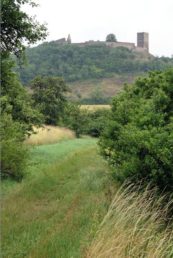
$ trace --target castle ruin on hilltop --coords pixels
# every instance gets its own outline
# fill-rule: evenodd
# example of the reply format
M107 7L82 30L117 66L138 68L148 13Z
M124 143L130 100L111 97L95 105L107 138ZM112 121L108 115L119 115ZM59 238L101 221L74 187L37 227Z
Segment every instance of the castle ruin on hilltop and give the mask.
M136 43L124 42L118 42L120 41L115 42L99 41L90 40L85 42L79 43L72 43L70 33L68 36L67 41L66 38L63 38L55 41L56 43L65 45L67 44L71 44L76 45L82 47L86 46L101 45L105 45L112 48L120 47L124 47L129 49L130 50L138 52L144 52L149 53L149 34L146 32L138 32L137 35L137 45L134 44Z

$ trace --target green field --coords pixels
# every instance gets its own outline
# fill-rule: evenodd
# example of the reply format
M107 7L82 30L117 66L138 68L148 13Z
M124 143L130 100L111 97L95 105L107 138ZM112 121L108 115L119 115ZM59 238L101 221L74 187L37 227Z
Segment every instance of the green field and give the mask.
M90 138L67 140L56 144L38 146L33 148L31 154L31 158L28 170L28 174L22 183L10 183L4 182L2 192L6 192L3 197L2 222L3 222L2 233L2 255L6 258L18 258L22 257L49 258L83 257L99 225L107 211L111 198L112 184L107 173L109 170L106 164L98 154L97 141Z
M93 258L101 257L102 258L124 258L135 257L171 258L173 254L172 243L172 228L163 228L164 217L162 218L165 212L159 210L159 200L157 201L155 209L151 199L152 195L149 192L150 200L148 202L147 192L142 195L125 189L122 193L116 190L119 189L110 176L110 170L106 163L101 157L98 152L97 139L86 138L65 140L54 144L36 146L32 148L26 177L22 182L18 183L10 181L3 181L2 186L2 197L3 201L2 210L2 257L7 258Z

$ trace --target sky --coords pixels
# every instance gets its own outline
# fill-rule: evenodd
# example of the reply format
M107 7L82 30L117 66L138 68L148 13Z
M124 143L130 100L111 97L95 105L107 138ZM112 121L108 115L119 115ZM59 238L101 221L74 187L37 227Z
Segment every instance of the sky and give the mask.
M108 33L114 33L118 41L129 42L136 43L137 32L149 32L149 39L150 53L156 56L173 56L173 0L36 0L34 1L40 5L34 9L27 6L23 9L30 15L36 15L36 18L39 22L47 24L48 32L49 34L46 41L56 40L60 38L66 37L70 34L73 42L82 42L90 40L105 40Z

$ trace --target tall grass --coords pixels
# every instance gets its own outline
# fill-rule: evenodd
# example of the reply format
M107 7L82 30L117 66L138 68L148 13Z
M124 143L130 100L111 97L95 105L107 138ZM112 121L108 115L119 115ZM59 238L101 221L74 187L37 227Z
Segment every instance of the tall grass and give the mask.
M173 232L165 226L164 220L165 220L170 203L163 208L162 204L163 198L155 199L154 196L154 192L147 189L141 194L138 193L132 190L128 187L127 189L118 191L114 198L106 216L102 222L93 242L87 253L87 258L132 258L130 257L139 258L162 258L160 257L169 258L173 257Z
M34 128L34 134L33 134L27 139L26 139L25 143L31 145L37 145L50 144L55 143L61 140L67 139L71 139L75 138L75 136L74 132L66 128L64 128L53 126L43 126L45 127L38 128Z

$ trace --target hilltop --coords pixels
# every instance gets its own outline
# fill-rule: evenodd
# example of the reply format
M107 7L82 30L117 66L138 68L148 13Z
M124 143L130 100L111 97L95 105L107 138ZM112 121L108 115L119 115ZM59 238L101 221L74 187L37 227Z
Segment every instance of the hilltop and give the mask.
M26 56L29 64L25 67L18 69L23 84L28 85L31 80L38 75L57 76L63 77L70 87L71 91L70 98L81 100L87 103L93 102L92 99L96 97L101 100L100 103L104 102L121 89L124 82L131 83L138 76L152 70L162 70L173 65L173 58L160 57L162 58L155 57L145 51L141 52L121 46L117 47L112 47L99 43L82 45L78 44L62 44L58 41L54 41L50 42L46 42L36 47L26 49Z

